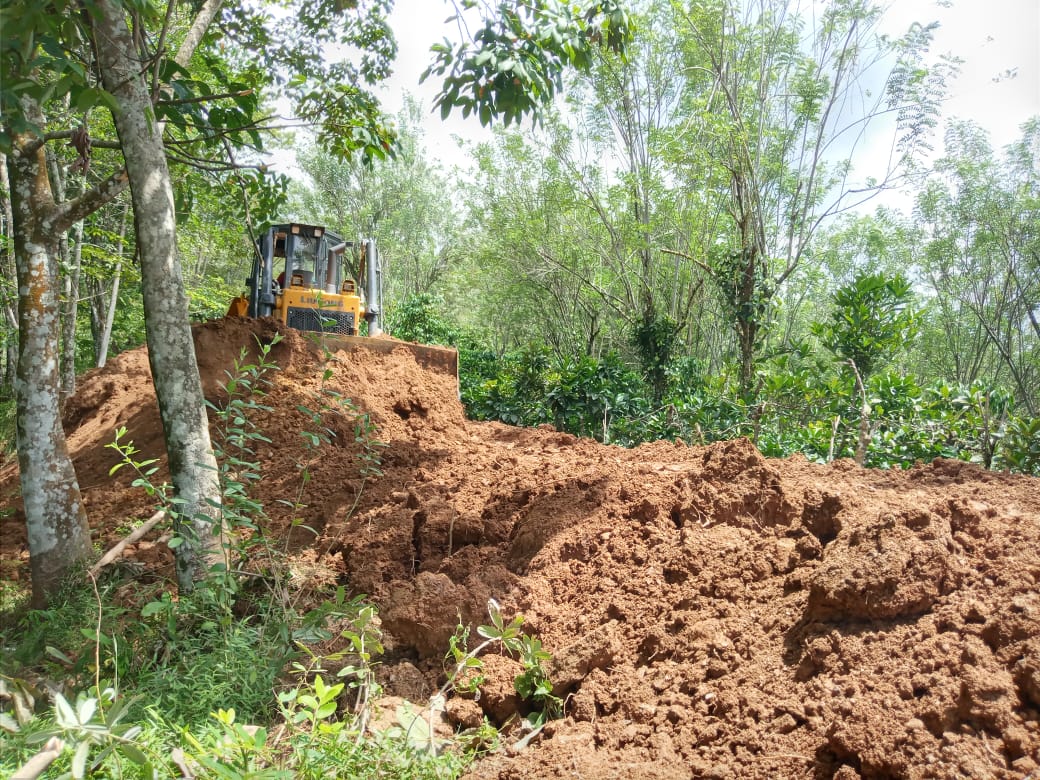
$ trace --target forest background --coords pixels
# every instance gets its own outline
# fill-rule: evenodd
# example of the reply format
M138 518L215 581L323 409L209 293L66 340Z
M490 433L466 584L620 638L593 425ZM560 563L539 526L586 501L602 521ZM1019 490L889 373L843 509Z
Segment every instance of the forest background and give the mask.
M363 647L373 611L361 602L325 601L316 615L242 620L229 560L252 556L222 535L241 506L240 465L214 455L193 357L182 308L197 322L221 317L243 288L256 238L267 224L296 220L378 240L384 269L387 331L400 338L459 348L461 397L471 418L543 426L626 446L661 438L700 443L746 436L764 453L896 468L941 456L1040 475L1040 115L1024 120L1012 142L997 150L977 122L943 119L945 101L959 78L960 58L933 50L936 25L923 20L891 33L884 9L866 0L640 1L628 11L606 2L577 18L559 3L458 4L448 40L430 53L435 116L457 115L490 130L479 142L461 145L465 165L448 169L445 148L423 143L429 108L409 97L395 117L385 116L371 87L387 79L396 50L386 1L303 4L295 15L259 5L117 3L97 0L80 16L16 1L3 8L2 185L0 413L5 450L17 441L37 607L56 597L63 578L94 553L61 429L60 402L75 393L77 374L148 341L174 486L162 509L173 519L182 602L166 596L134 610L140 631L165 631L221 677L232 658L252 667L256 652L335 614L348 614ZM16 630L33 664L68 619L35 611ZM96 696L72 720L127 712L102 692L100 660L94 666ZM305 675L315 723L330 716L320 679ZM274 151L293 151L298 175L284 176L269 165ZM139 468L131 444L115 442L126 466ZM83 616L83 587L61 609ZM1012 66L993 74L998 83L1019 77ZM244 740L223 708L222 728ZM355 688L370 686L365 657ZM211 553L225 556L224 569L205 565ZM92 633L99 660L103 632Z

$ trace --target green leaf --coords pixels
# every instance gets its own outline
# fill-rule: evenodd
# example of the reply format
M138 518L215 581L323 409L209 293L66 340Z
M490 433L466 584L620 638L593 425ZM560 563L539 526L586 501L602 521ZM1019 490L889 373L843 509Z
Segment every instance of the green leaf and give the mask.
M337 709L337 703L334 701L330 701L319 707L315 712L315 717L318 719L326 719L335 713Z
M77 719L81 724L85 724L91 721L97 709L97 699L90 697L79 702L77 709Z
M45 654L59 661L60 662L70 666L74 663L70 657L58 649L48 645L45 649ZM93 641L94 635L92 632L91 635L87 638Z
M78 745L74 754L71 765L71 776L76 780L85 777L87 759L91 746L91 742L85 741Z
M125 742L119 742L116 747L119 751L135 764L146 768L144 776L151 776L147 770L150 766L147 758L143 752L135 745Z
M56 713L56 720L58 724L64 727L69 727L79 725L74 711L65 698L61 693L54 693L54 702Z

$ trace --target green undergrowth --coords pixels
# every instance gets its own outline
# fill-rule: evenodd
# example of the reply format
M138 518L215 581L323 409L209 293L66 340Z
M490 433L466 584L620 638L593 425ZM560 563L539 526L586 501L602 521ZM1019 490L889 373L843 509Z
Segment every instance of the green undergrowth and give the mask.
M401 704L384 713L376 669L384 652L376 608L362 596L349 598L341 586L307 612L276 618L260 610L228 620L203 587L189 598L174 599L166 592L142 605L127 602L127 582L122 577L107 577L95 587L70 586L45 610L18 610L4 614L0 640L6 650L0 670L0 775L5 777L52 745L59 751L46 777L105 777L322 778L326 777L455 778L480 754L500 747L499 733L490 723L448 734L433 730L450 694L475 695L483 683L481 654L496 651L518 658L524 668L515 681L516 690L527 703L527 713L515 731L526 745L562 707L544 668L549 656L536 638L522 632L523 617L505 618L493 601L489 603L490 623L476 628L481 641L469 649L470 627L459 626L446 655L443 687L427 702ZM375 731L368 727L375 719L391 725Z
M969 461L987 468L1040 476L1040 419L1030 405L999 383L978 380L966 385L935 379L926 381L896 368L895 357L908 351L917 322L907 281L866 274L834 293L832 316L814 326L807 338L761 352L754 361L754 376L742 384L732 363L713 366L679 354L676 325L665 317L633 326L629 345L594 357L536 343L502 351L490 348L477 337L445 319L443 302L427 293L411 297L390 314L389 331L403 339L458 346L461 399L470 418L524 426L552 425L557 430L628 448L659 439L698 445L747 437L768 457L784 457L797 453L819 463L858 456L865 467L906 468L941 457Z

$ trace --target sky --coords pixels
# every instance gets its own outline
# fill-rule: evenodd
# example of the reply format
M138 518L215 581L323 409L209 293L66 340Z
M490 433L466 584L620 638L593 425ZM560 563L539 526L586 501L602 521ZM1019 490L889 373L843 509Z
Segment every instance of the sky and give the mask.
M972 119L980 123L990 134L991 143L997 150L1018 138L1020 125L1029 117L1040 113L1040 0L891 0L882 26L891 34L903 33L912 21L940 22L931 54L952 53L965 60L945 107L944 118ZM458 25L444 21L455 12L449 0L398 0L389 21L400 45L393 76L378 93L388 114L400 110L405 92L417 96L426 108L425 141L431 157L447 168L466 165L467 158L455 137L470 141L486 140L491 134L473 117L464 120L456 110L443 122L438 112L430 112L436 93L435 78L420 86L419 76L431 61L430 46L446 37L458 39ZM941 130L935 148L941 151Z
M886 15L895 29L905 28L912 21L936 20L940 22L932 51L953 53L964 60L961 72L952 89L945 112L947 118L970 119L977 121L991 133L991 141L995 148L1000 148L1020 137L1019 128L1026 119L1040 113L1040 0L955 0L948 9L931 0L897 0Z

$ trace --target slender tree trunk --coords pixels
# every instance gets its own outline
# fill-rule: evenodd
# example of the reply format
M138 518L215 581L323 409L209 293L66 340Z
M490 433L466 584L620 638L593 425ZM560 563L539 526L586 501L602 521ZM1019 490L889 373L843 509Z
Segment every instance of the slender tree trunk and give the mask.
M76 385L76 343L83 232L83 220L75 224L73 232L73 244L70 250L69 266L64 279L63 292L64 304L62 318L62 334L61 393L63 402L73 395Z
M69 349L69 339L68 334L70 327L74 330L74 320L77 307L72 295L73 277L76 273L67 230L57 236L60 262L58 270L61 282L60 331L61 335L60 380L61 398L62 406L75 389L75 341L73 333L71 353ZM66 181L53 150L48 147L45 152L48 171L54 200L58 203L64 203L66 199ZM69 324L69 318L73 318L73 325ZM74 282L78 287L78 279Z
M19 304L19 327L20 339L15 389L18 418L16 436L22 492L28 536L34 605L42 608L68 570L91 555L92 549L86 515L61 423L59 361L60 312L56 289L59 237L67 227L59 224L47 171L44 148L30 135L15 135L10 172ZM26 115L38 116L39 108L30 104Z
M87 289L88 307L90 320L91 340L93 352L93 361L95 366L97 365L99 344L103 330L105 314L107 310L105 283L102 279L93 278L88 276L85 283Z
M97 344L96 365L99 369L107 363L107 354L109 350L115 314L117 306L121 277L122 260L120 259L117 263L109 295L107 310L104 315L100 338Z
M103 82L118 104L113 113L130 181L141 267L146 332L150 362L164 431L172 483L181 502L176 531L185 541L176 548L178 584L183 591L191 590L197 580L201 580L222 551L222 529L219 519L220 488L189 321L187 296L176 251L173 191L159 124L154 113L150 94L122 6L114 0L97 0L91 17Z
M17 359L17 337L18 327L17 304L17 291L14 282L16 275L14 261L13 226L14 221L11 201L9 194L11 192L6 155L0 154L0 206L2 210L4 245L0 247L0 305L4 320L4 345L5 359L2 375L0 375L0 387L7 389L13 388Z
M117 247L117 262L108 301L107 310L104 314L100 337L96 342L96 365L99 369L105 365L109 348L117 304L121 278L121 271L125 249L125 241L129 204L124 209L121 217L119 237Z

